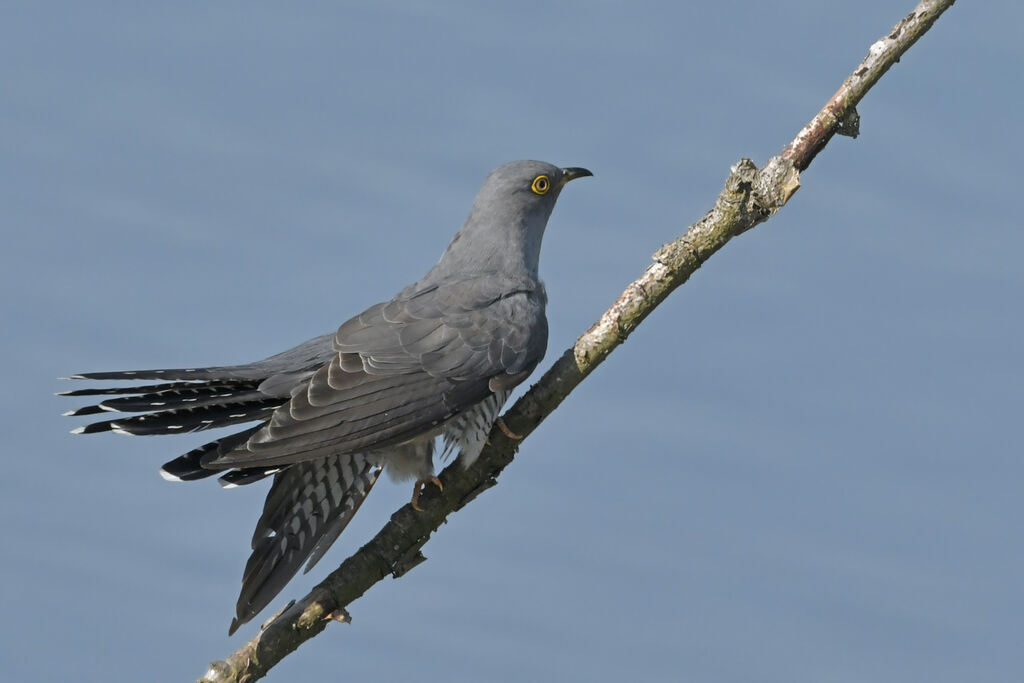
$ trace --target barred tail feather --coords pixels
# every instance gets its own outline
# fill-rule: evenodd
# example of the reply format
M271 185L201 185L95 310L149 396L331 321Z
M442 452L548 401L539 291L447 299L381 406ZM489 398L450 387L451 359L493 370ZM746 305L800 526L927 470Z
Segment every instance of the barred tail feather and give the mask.
M228 451L245 442L253 433L259 429L262 425L257 426L226 436L205 444L164 464L161 469L161 477L171 481L191 481L222 473L223 469L203 467L203 461L217 457L218 453Z
M163 384L96 389L92 388L65 392L60 395L77 396L108 396L97 404L64 413L70 417L106 413L144 413L143 415L118 417L92 423L75 429L73 433L93 433L107 431L137 435L165 434L189 432L266 419L275 408L286 401L284 397L270 396L259 390L260 379L242 380L212 380L196 382L171 382ZM113 375L117 373L95 373L105 375Z

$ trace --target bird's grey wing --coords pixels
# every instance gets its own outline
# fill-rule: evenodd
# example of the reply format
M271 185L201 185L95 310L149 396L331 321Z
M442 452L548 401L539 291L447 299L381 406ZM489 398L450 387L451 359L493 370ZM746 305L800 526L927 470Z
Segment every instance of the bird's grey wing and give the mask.
M447 419L486 398L495 389L490 385L520 382L542 358L547 338L543 287L537 282L504 281L493 277L477 277L406 292L390 302L377 305L343 324L334 337L335 355L303 384L246 443L202 462L205 467L220 468L280 465L338 453L352 453L379 449L437 431Z
M379 476L380 469L365 453L319 458L295 464L276 474L252 539L252 551L245 568L241 590L229 634L260 612L283 588L307 559L306 571L312 568L341 533L355 514Z

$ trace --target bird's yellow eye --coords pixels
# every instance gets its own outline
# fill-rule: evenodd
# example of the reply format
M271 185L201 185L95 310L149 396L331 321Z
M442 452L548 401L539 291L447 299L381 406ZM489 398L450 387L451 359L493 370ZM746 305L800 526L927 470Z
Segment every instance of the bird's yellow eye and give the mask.
M538 195L545 195L549 190L551 185L550 180L547 175L543 175L536 176L531 185L531 190Z

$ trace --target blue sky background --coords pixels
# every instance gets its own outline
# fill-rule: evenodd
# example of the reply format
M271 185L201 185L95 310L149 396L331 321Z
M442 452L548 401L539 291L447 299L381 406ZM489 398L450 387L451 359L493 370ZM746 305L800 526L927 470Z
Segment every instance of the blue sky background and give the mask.
M760 164L786 144L912 3L710 2L395 2L371 3L8 3L0 11L0 159L4 470L0 490L4 537L0 668L6 680L191 680L254 634L255 622L229 640L226 632L265 487L222 492L214 482L169 485L157 475L159 464L205 440L202 435L174 438L73 437L58 377L80 371L242 362L261 358L322 332L399 289L431 266L463 220L483 176L505 160L537 158L596 172L565 191L550 225L541 264L551 299L549 362L574 341L650 261L650 254L708 210L732 163L746 155ZM1024 5L1006 0L955 5L861 103L862 137L836 139L803 176L803 188L776 218L728 245L652 316L528 441L497 487L447 523L424 549L430 560L399 581L384 581L351 607L354 624L332 626L273 671L269 680L1007 681L1024 676L1024 516L1020 427L1024 402L1020 182ZM408 487L382 482L321 566L286 589L275 605L300 595L373 534L408 497Z

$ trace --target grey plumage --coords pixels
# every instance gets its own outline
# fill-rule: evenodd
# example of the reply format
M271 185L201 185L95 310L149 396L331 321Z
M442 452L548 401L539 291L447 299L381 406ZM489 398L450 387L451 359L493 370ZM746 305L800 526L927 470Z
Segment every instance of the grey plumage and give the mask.
M585 169L556 167L542 162L520 160L497 168L484 182L467 219L435 266L389 301L375 305L340 325L338 330L256 363L230 366L79 374L71 379L147 381L145 385L73 390L63 395L101 397L98 403L67 413L76 416L110 413L110 418L73 430L81 434L106 431L140 435L179 433L254 422L258 424L210 442L166 463L161 473L168 479L193 480L219 473L224 486L244 485L273 475L273 482L256 529L231 632L265 607L307 560L307 572L345 528L383 469L394 479L417 479L417 486L433 477L434 439L442 436L445 456L456 451L465 466L477 458L510 391L530 374L543 357L547 342L546 293L537 273L543 231L564 183L591 173Z

